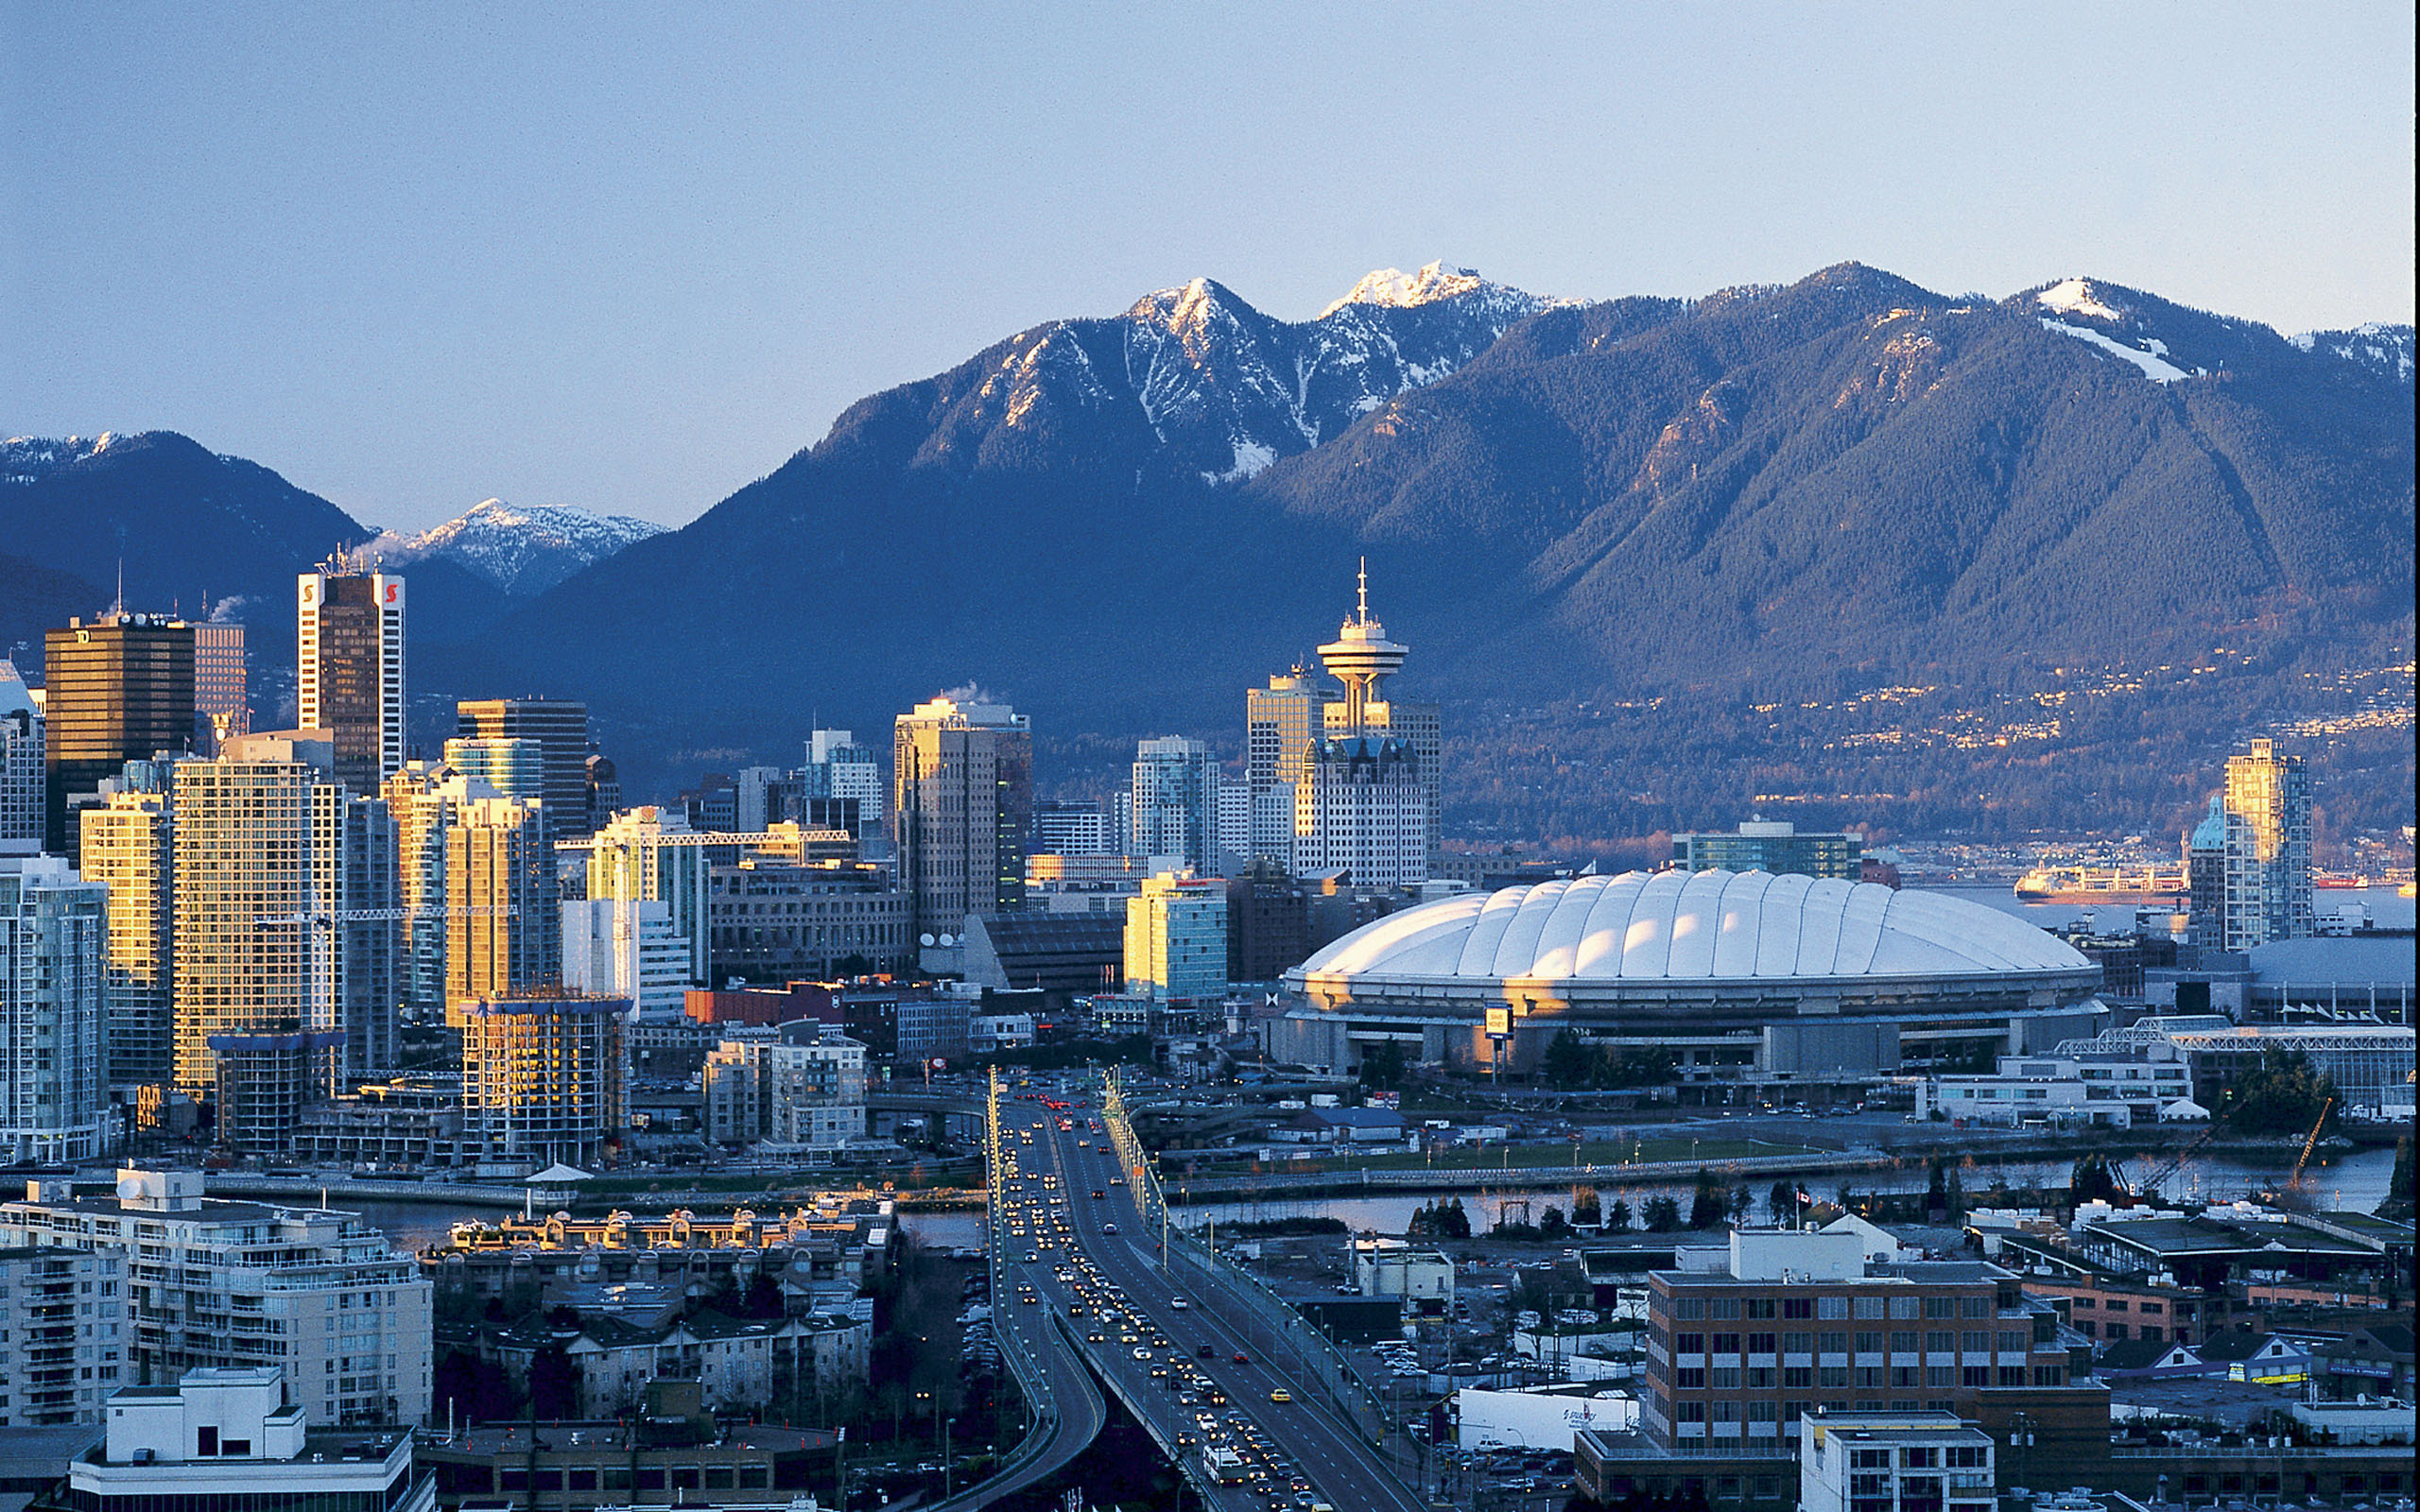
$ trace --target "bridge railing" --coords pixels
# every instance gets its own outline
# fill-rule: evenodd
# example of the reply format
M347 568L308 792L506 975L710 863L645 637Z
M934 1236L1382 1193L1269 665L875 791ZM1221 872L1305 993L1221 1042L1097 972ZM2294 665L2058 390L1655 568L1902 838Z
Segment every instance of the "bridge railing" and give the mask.
M1123 1108L1115 1072L1105 1074L1104 1122L1131 1179L1146 1227L1157 1230L1169 1278L1201 1291L1208 1288L1259 1324L1261 1332L1283 1346L1300 1381L1317 1383L1330 1401L1372 1447L1382 1449L1391 1422L1380 1397L1332 1341L1254 1275L1236 1264L1221 1261L1213 1248L1176 1227L1154 1164L1142 1149Z

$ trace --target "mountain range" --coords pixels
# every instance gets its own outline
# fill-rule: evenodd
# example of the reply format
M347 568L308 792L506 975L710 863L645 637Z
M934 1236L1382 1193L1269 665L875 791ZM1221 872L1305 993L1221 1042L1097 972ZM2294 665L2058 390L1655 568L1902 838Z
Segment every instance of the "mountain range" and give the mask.
M1952 687L2033 700L2085 669L2253 666L2268 682L2161 696L2218 755L2281 680L2412 654L2412 329L2376 326L2294 337L2097 279L2055 279L2005 299L1938 294L1853 263L1788 284L1589 302L1535 297L1443 266L1372 274L1313 320L1278 320L1207 279L1147 295L1119 316L1050 321L847 409L824 438L687 524L609 551L606 523L567 558L515 542L568 534L499 507L385 549L431 552L412 565L423 638L414 678L423 689L544 691L587 697L638 791L735 761L788 759L811 723L873 727L934 690L974 682L1027 710L1065 765L1115 770L1132 735L1180 730L1236 744L1241 687L1305 659L1348 610L1356 559L1369 558L1374 610L1413 652L1398 688L1445 701L1470 782L1505 770L1512 742L1565 740L1571 708L1643 710L1635 743L1551 777L1613 802L1657 784L1618 765L1678 747L1744 711L1862 699L1879 689ZM1806 754L1745 718L1705 801L1744 806ZM1824 770L1858 792L1936 791L1935 824L2015 756L1985 749L1928 777ZM28 552L9 532L18 463L0 468L0 548L95 585L112 547L105 529ZM2076 767L2074 804L2148 801L2118 779L2149 756L2109 746ZM327 541L333 522L308 514L257 468L258 509ZM487 597L442 622L423 578L450 568Z

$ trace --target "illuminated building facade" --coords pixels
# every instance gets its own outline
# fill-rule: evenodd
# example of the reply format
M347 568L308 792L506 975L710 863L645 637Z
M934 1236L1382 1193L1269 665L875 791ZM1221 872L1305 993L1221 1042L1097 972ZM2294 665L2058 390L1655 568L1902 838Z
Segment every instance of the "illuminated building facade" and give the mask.
M1021 906L1024 899L1026 838L1032 820L1031 738L1029 721L1007 706L939 697L897 717L894 733L892 822L898 878L913 899L912 929L919 935L961 934L968 917L991 918Z
M591 745L587 706L581 702L539 697L458 701L458 739L483 741L528 740L537 747L529 755L511 759L510 783L475 763L456 765L487 777L507 797L542 797L558 839L591 833L586 797ZM534 776L522 775L534 762ZM450 742L447 760L454 762Z
M2227 833L2227 885L2222 946L2229 952L2244 951L2273 939L2306 937L2315 933L2311 841L2311 799L2308 776L2301 757L2279 755L2272 739L2253 740L2250 752L2230 758L2226 767L2224 796Z
M406 701L405 578L391 574L321 571L298 576L298 724L303 729L329 731L335 747L337 780L354 796L372 797L404 762Z
M119 612L46 632L44 717L47 784L43 849L64 856L78 853L75 811L95 800L102 781L117 776L127 761L192 748L195 726L195 641L193 626L163 616Z
M15 1162L57 1162L92 1159L101 1151L106 1102L104 960L108 898L104 885L80 878L64 858L43 855L0 855L0 1160Z

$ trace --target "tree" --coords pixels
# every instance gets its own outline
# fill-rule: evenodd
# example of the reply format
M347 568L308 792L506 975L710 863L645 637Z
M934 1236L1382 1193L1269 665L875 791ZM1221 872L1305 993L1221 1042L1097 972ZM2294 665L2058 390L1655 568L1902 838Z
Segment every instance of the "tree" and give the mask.
M2375 1215L2405 1222L2411 1221L2414 1211L2414 1162L2412 1140L2409 1134L2398 1138L2394 1161L2386 1197L2377 1206Z
M1538 1226L1539 1236L1543 1239L1551 1241L1566 1238L1573 1232L1561 1208L1549 1206L1545 1209Z
M2221 1097L2215 1115L2238 1133L2302 1136L2317 1124L2326 1132L2336 1120L2342 1100L2331 1078L2315 1071L2305 1054L2273 1047L2264 1052L2260 1065L2227 1088Z
M1406 1054L1400 1042L1389 1039L1370 1046L1363 1052L1359 1069L1359 1079L1362 1085L1373 1090L1388 1090L1401 1088L1406 1071Z
M2128 1202L2130 1194L2104 1154L2090 1152L2078 1159L2071 1171L2069 1194L2071 1206L2080 1206L2095 1200L2121 1204Z
M1735 1222L1744 1222L1754 1209L1754 1196L1749 1187L1743 1183L1735 1187L1730 1195L1730 1208Z
M1555 1088L1566 1091L1587 1087L1597 1078L1599 1057L1592 1047L1568 1029L1561 1029L1550 1041L1541 1058L1541 1074Z
M1599 1194L1595 1188L1578 1188L1574 1194L1570 1221L1575 1225L1595 1226L1603 1221Z
M1626 1200L1617 1198L1606 1211L1606 1228L1613 1232L1625 1232L1632 1227L1633 1211Z
M534 1351L529 1371L529 1386L532 1413L544 1420L560 1420L579 1418L581 1374L560 1343L551 1343Z
M1788 1223L1795 1220L1797 1210L1796 1186L1790 1179L1777 1179L1768 1193L1767 1203L1768 1211L1776 1223Z
M1703 1229L1720 1226L1729 1213L1728 1194L1718 1178L1708 1170L1702 1167L1698 1173L1688 1218L1688 1227L1693 1229Z
M1680 1226L1681 1213L1677 1200L1668 1195L1659 1195L1647 1200L1643 1210L1646 1229L1652 1232L1670 1232Z

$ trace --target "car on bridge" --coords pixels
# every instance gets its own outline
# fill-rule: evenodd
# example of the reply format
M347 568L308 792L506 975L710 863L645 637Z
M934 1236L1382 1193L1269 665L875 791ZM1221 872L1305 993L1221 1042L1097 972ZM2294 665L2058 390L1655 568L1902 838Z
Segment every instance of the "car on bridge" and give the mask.
M1291 1393L1285 1388L1281 1387L1271 1389L1269 1395L1269 1400L1273 1404L1287 1404L1292 1401Z

